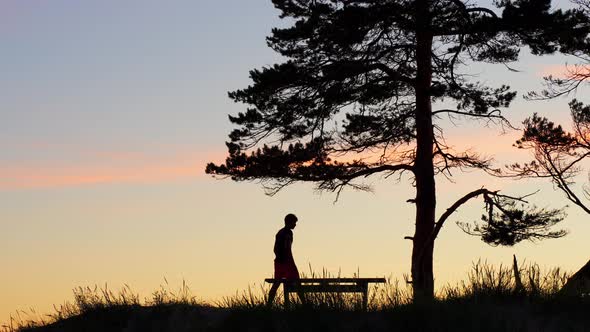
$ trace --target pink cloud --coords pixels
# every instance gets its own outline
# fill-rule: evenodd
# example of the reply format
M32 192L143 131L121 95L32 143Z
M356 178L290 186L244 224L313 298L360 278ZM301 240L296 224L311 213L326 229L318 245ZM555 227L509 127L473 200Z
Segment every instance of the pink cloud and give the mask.
M103 184L134 183L158 183L186 179L197 179L205 176L204 170L207 162L214 160L223 160L223 153L215 151L211 152L186 154L176 154L172 156L149 156L144 154L132 152L128 153L118 151L110 153L103 151L95 154L101 157L89 164L88 160L56 165L55 161L19 164L15 161L10 165L0 166L0 190L30 189L83 186Z
M551 65L545 65L540 67L537 71L537 75L541 77L552 76L556 78L564 78L579 75L588 75L588 70L587 66L575 64L553 64Z
M211 161L218 163L223 162L228 155L224 149L204 151L200 148L186 146L174 148L169 147L163 151L92 150L73 147L58 149L69 157L67 163L62 160L15 160L4 162L0 167L0 190L9 190L89 186L108 184L135 183L159 183L183 180L203 178L207 176L204 172L206 164ZM491 137L487 135L462 135L449 135L448 142L454 151L462 151L467 148L485 155L496 156L504 154L523 153L511 146L515 139L512 135ZM38 147L30 148L26 155L35 156L34 152ZM358 155L353 158L349 156L343 159L353 159L361 157L370 157L365 155Z

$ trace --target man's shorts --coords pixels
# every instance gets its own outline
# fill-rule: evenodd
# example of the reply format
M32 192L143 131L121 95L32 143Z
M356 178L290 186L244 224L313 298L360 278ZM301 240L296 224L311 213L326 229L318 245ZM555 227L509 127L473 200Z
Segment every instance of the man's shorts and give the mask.
M285 278L288 279L299 279L299 275L298 270L294 262L283 262L285 263L275 261L274 264L274 278L277 279Z

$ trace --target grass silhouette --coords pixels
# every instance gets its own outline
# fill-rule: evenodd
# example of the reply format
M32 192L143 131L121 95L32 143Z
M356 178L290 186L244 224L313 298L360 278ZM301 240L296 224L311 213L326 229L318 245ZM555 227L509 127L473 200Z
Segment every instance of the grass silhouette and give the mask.
M590 297L581 295L574 297L561 295L559 291L570 275L557 268L543 271L537 264L530 264L520 269L519 285L515 279L512 267L504 266L495 267L483 261L476 261L466 279L454 285L445 285L438 290L435 301L429 303L413 304L411 290L407 282L389 279L386 284L372 286L367 311L362 311L362 298L355 294L310 294L305 305L295 301L289 310L284 310L279 295L272 307L265 306L270 285L254 286L213 303L206 303L194 297L185 281L178 291L171 291L166 284L143 300L127 286L117 292L97 287L80 287L74 290L74 302L55 307L55 312L42 318L28 318L17 315L0 328L1 332L90 331L344 331L590 331ZM307 277L333 277L324 270L320 273L312 273Z

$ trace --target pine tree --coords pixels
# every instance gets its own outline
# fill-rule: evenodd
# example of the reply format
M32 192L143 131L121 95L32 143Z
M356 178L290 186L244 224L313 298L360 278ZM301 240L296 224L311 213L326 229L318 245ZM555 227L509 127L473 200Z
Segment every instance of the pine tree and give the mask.
M558 210L526 210L523 197L511 197L486 188L479 188L465 194L436 219L436 195L435 180L438 175L450 176L453 169L478 169L494 175L499 174L489 160L471 152L456 152L445 145L443 127L437 120L442 114L458 118L484 120L500 125L510 125L502 113L517 95L506 85L491 87L476 81L464 71L470 64L480 62L504 65L518 60L520 50L525 46L535 55L574 51L583 47L589 28L587 16L580 10L551 10L551 0L499 0L492 9L468 1L450 0L272 0L282 17L292 23L290 27L273 29L267 40L268 46L287 59L284 63L250 71L252 86L228 93L232 100L250 105L247 110L229 118L238 127L230 133L229 156L223 165L207 164L206 173L227 176L237 181L260 179L271 195L292 182L307 181L316 183L318 189L338 192L348 186L358 189L368 189L362 180L373 175L409 174L416 192L415 198L409 200L416 208L415 234L410 238L413 243L411 274L415 300L432 299L434 292L433 261L434 241L448 217L471 198L482 197L488 211L481 225L463 228L492 244L512 244L525 239L563 236L562 232L552 232L547 228L563 218Z

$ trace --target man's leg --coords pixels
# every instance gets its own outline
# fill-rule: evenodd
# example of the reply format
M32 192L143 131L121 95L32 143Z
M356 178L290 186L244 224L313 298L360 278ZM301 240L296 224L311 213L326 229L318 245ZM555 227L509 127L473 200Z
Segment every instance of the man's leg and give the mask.
M275 260L274 263L274 276L275 280L272 285L270 290L269 293L267 301L267 306L271 306L273 302L276 295L276 293L280 285L279 279L281 279L284 275L284 269L283 264L280 263Z
M293 262L290 273L292 278L296 280L295 281L294 283L298 285L300 284L299 281L300 278L298 270L295 264ZM302 304L306 304L306 300L305 295L303 292L299 291L297 293L300 300Z

